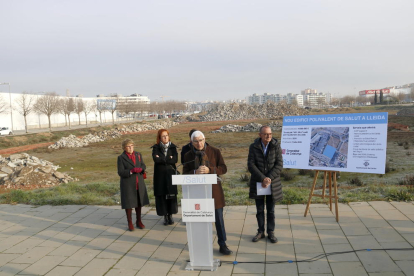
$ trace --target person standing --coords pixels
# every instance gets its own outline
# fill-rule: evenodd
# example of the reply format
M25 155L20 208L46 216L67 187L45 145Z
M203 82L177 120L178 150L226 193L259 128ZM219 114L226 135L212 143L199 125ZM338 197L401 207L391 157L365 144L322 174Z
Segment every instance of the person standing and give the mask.
M274 206L276 202L281 201L283 197L280 174L283 168L282 150L278 141L272 137L272 129L268 126L262 126L259 131L259 137L249 147L248 161L247 163L249 172L251 173L249 198L255 199L256 207L257 211L256 215L258 226L257 234L253 237L252 241L256 242L260 239L265 238L265 214L264 209L266 204L267 218L267 226L266 231L270 242L275 243L278 241L274 234L275 224ZM271 195L257 195L257 183L261 183L262 188L266 188L270 185Z
M177 146L170 142L169 132L165 129L159 129L157 136L157 143L152 146L152 155L154 162L154 176L153 180L154 192L156 203L156 207L157 215L164 216L164 225L172 225L174 222L172 215L178 213L177 194L177 186L172 184L172 176L176 171L176 164L178 160Z
M186 153L184 157L184 163L183 174L213 174L222 175L227 172L227 167L221 154L220 150L206 143L204 134L200 131L195 131L191 136L192 146L192 150ZM223 208L225 205L225 201L224 194L220 179L217 183L212 185L212 196L214 200L215 208L215 223L219 247L220 247L219 252L225 255L229 255L233 252L226 246L226 234L223 215Z
M195 129L191 129L189 133L190 141L190 142L182 147L181 152L181 164L184 163L184 158L185 154L191 150L192 144L191 139L191 135L196 131L198 130Z
M117 164L118 174L120 178L121 208L125 209L128 223L128 229L133 232L134 226L132 222L132 209L135 208L136 214L136 226L141 229L144 229L145 227L141 220L141 207L149 204L149 200L143 175L145 172L146 166L143 160L142 155L138 152L134 151L134 144L131 139L127 139L122 142L122 147L124 151L119 157L118 155Z

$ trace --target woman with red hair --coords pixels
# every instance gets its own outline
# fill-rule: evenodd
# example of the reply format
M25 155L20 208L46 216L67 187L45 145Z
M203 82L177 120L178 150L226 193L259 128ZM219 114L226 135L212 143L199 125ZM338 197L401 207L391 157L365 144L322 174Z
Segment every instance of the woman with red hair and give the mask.
M178 213L177 196L177 186L172 184L172 176L176 171L176 164L178 160L177 146L170 142L169 132L165 129L159 129L157 136L157 143L152 146L152 154L154 162L154 176L153 180L154 194L156 202L156 207L157 215L164 216L164 225L171 225L175 223L171 215Z

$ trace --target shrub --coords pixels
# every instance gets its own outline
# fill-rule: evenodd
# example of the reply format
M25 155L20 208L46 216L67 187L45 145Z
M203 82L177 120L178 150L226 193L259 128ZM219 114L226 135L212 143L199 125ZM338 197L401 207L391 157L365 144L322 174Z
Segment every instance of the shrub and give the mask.
M399 180L398 183L400 185L414 185L414 175L406 175L403 179Z
M410 150L409 152L408 150L406 153L407 156L410 156L411 154Z
M307 175L308 174L308 170L303 169L299 169L298 173L300 174L298 175Z
M403 146L404 149L409 149L409 145L406 141Z
M392 191L388 193L387 198L388 200L395 201L410 201L414 200L414 198L413 194L408 191L402 190L398 191Z
M242 174L241 173L240 180L240 181L244 182L248 182L250 180L250 176L246 173Z
M283 176L283 178L285 181L289 181L295 178L295 175L293 173L289 172L285 172Z
M351 178L348 182L349 184L357 186L362 186L364 185L363 181L356 176L357 177Z
M311 178L313 178L315 175L315 171L313 170L309 170L308 173Z

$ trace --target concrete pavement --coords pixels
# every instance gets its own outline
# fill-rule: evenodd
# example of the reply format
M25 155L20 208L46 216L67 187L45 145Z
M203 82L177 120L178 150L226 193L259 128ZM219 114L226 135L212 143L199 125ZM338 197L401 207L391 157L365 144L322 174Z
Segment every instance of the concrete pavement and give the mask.
M389 248L414 249L414 203L386 202L363 202L339 205L340 222L336 222L333 214L325 204L311 204L309 216L303 217L305 205L276 205L276 228L275 233L279 240L278 244L273 244L264 239L252 244L251 239L257 230L254 206L230 206L225 208L225 221L229 248L235 252L230 256L219 255L217 243L214 247L214 256L224 262L217 272L183 271L189 257L188 252L185 225L180 222L180 215L175 215L176 223L172 226L165 226L152 208L143 208L143 223L147 226L145 230L126 231L127 225L124 211L118 206L56 206L0 205L0 275L126 275L275 275L414 275L414 250L381 250ZM320 259L310 262L300 262L319 255ZM347 253L329 255L329 253L351 251ZM256 263L242 263L246 261Z

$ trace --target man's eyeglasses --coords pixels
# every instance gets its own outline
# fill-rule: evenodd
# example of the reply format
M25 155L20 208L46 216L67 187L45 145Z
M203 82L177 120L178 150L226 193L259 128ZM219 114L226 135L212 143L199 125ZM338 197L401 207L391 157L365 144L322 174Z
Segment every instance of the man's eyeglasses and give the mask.
M200 143L204 141L206 139L202 139L198 140L193 140L194 143Z
M268 136L272 136L272 133L261 133L261 135Z

